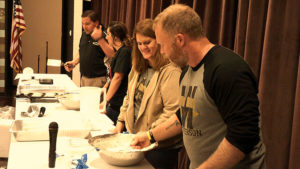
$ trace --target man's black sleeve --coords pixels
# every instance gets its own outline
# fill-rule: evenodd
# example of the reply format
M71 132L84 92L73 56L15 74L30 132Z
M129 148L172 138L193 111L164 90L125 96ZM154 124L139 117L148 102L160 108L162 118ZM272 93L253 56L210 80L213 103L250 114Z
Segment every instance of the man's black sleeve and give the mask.
M234 64L230 66L224 67L220 66L215 68L214 71L208 71L212 73L207 77L205 82L207 91L214 101L223 119L227 126L227 132L225 137L230 143L239 149L246 154L252 151L253 147L258 143L260 139L259 132L259 112L258 107L259 103L257 95L257 87L256 78L244 62L243 64Z

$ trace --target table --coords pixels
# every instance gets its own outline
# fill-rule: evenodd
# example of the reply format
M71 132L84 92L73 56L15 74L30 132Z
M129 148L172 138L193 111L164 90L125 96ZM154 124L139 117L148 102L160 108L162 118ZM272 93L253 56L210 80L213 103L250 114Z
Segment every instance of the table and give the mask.
M8 162L8 169L32 168L33 169L48 169L48 164L49 141L33 141L21 142L17 141L15 135L11 134L11 139ZM65 122L69 121L73 122L84 116L80 111L70 110L65 109L60 103L28 103L26 100L17 98L16 101L16 120L25 120L29 117L22 117L21 112L27 110L29 105L33 105L42 106L46 107L45 117L41 117L45 119L50 119L57 120L59 125ZM67 135L63 135L58 137L57 142L57 154L66 154L57 158L56 163L56 168L60 168L64 169L71 167L69 166L71 157L68 157L68 154L65 148L70 146L70 140L74 139ZM107 164L106 162L102 160L97 151L93 147L82 151L88 154L88 159L87 164L89 167L89 169L98 169L102 168L109 169L117 169L122 168ZM60 86L64 86L65 90L74 90L79 89L73 83L70 78L65 75L54 75L48 74L46 75L35 75L36 78L53 78L55 84L59 84ZM97 128L101 128L104 133L113 127L114 127L112 121L105 115L99 114L97 118L92 118L99 121ZM141 168L150 169L154 168L144 159L142 162L134 166L130 166L131 169L137 168Z
M12 138L8 163L8 169L22 169L20 168L29 169L48 169L48 161L49 141L25 142L17 142ZM87 153L88 157L87 165L89 166L89 169L121 169L125 167L112 166L101 159L101 156L99 156L95 149L93 149ZM125 168L136 169L154 169L145 159L137 165L127 167ZM56 161L56 169L66 169L71 166L65 166L71 163L66 164L66 161L70 161L69 159L65 160L64 158L59 159L59 156ZM58 138L57 142L57 146L64 145L62 139ZM59 147L57 147L57 152L59 151Z

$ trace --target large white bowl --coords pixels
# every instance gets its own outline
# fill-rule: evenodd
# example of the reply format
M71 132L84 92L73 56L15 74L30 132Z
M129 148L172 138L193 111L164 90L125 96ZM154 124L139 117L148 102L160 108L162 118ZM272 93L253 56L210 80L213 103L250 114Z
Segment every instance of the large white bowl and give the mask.
M130 147L130 142L131 142L134 135L132 134L108 134L110 135L106 135L98 136L94 137L89 140L89 143L95 147L100 149L99 154L103 160L107 162L109 164L117 166L130 166L138 163L144 159L144 152L142 151L133 151Z
M58 97L59 102L66 108L69 109L73 110L77 110L80 109L80 93L69 93L67 94L66 94L59 96Z
M106 150L100 150L99 153L102 159L109 164L117 166L129 166L137 164L140 162L144 159L144 153L142 152L117 152Z

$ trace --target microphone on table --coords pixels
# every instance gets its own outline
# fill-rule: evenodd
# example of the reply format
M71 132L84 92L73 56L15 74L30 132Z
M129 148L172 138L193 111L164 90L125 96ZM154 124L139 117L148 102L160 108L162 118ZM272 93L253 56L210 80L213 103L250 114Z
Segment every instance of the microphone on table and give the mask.
M49 137L50 141L49 154L49 162L48 166L49 168L53 168L55 167L56 153L56 145L58 129L58 124L55 122L51 122L49 126Z
M45 107L41 107L40 110L38 117L43 117L46 109Z

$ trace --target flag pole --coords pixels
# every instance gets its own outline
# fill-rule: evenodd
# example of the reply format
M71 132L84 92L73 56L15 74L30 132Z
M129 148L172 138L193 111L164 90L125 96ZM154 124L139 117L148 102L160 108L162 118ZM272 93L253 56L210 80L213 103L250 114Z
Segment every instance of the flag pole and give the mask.
M38 74L39 72L40 60L40 55L38 55Z
M46 41L46 75L48 72L47 68L48 56L48 41Z

